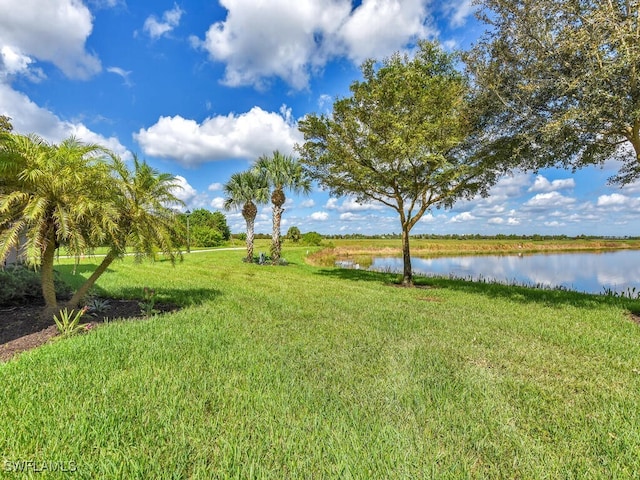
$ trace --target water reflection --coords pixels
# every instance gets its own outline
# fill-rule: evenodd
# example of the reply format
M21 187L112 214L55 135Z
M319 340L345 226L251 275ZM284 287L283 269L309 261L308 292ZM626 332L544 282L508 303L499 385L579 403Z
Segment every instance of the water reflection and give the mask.
M445 276L451 276L476 280L481 279L494 280L500 282L554 287L558 286L589 293L602 293L609 289L618 292L626 292L633 288L640 291L640 250L610 252L515 255L470 256L441 258L412 258L412 268L418 274ZM370 269L385 271L402 271L402 259L393 257L374 257Z

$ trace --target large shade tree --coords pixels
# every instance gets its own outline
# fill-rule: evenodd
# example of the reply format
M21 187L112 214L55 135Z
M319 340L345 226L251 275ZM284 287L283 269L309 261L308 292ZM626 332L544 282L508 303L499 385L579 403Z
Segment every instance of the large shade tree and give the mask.
M225 196L224 206L225 210L240 209L243 217L246 223L246 244L247 252L246 261L252 264L254 255L254 225L257 214L257 204L263 204L267 202L269 190L265 177L258 175L253 169L249 171L234 173L230 178L223 188Z
M397 54L379 63L371 59L362 65L363 81L354 81L351 86L351 96L335 101L331 115L308 115L298 124L306 142L298 148L303 163L311 176L335 195L353 195L360 202L377 202L397 211L402 229L403 285L413 285L409 240L411 230L427 211L435 207L451 207L457 199L485 192L496 179L495 171L471 157L461 147L472 127L466 106L467 81L456 69L454 56L443 52L437 44L422 41L414 58Z
M306 177L301 164L292 155L285 155L275 150L271 156L264 155L259 158L254 168L259 175L265 178L272 191L271 195L273 228L272 233L271 258L274 265L279 264L281 255L281 235L280 228L282 216L284 210L283 206L286 200L285 189L297 193L308 194L311 190L310 180Z
M479 15L489 27L488 31L466 55L465 60L476 87L475 106L481 114L484 125L474 144L480 154L502 159L518 166L534 169L554 165L576 168L614 158L622 162L618 174L610 180L624 184L640 177L640 3L636 0L481 0L482 9Z
M106 232L115 228L116 211L113 207L110 172L107 161L109 153L99 145L83 143L74 138L67 139L58 145L50 144L35 135L28 136L13 134L0 147L0 173L7 187L0 194L0 261L7 257L9 250L18 246L24 235L23 256L29 263L40 266L43 296L49 313L56 309L57 303L54 285L54 260L59 247L64 244L69 254L78 255L104 240Z

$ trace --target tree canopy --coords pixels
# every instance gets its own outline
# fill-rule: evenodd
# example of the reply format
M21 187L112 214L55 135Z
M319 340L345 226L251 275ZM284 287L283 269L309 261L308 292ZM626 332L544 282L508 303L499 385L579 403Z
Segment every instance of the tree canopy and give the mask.
M191 232L191 245L204 247L209 246L215 246L220 244L224 241L229 240L231 234L224 214L218 211L213 212L206 209L195 209L191 212L189 217Z
M5 133L9 133L13 130L13 126L11 123L11 118L5 115L0 115L0 134Z
M292 226L288 229L287 233L286 238L294 243L298 243L300 241L301 237L301 232L297 226Z
M310 176L335 195L353 195L360 202L376 201L398 212L402 229L404 266L403 284L413 284L409 248L409 232L428 210L434 207L451 207L459 197L469 197L486 190L495 179L495 173L466 154L460 147L472 128L467 113L466 97L468 88L465 78L455 67L455 57L442 51L437 44L422 41L414 58L397 54L379 63L371 59L362 65L363 80L351 83L351 96L334 102L332 115L308 115L298 124L306 142L298 148L302 162Z
M480 4L484 7L479 16L491 28L465 58L476 89L475 103L484 127L475 142L478 154L492 156L516 165L534 169L554 165L577 168L614 158L622 162L622 168L612 181L624 184L640 177L640 15L638 1L605 0L596 2L590 0L481 0Z

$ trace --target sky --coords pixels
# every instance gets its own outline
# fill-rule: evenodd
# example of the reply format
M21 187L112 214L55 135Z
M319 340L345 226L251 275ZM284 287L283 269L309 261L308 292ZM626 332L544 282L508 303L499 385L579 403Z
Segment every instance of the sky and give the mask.
M0 0L0 115L10 116L16 133L36 133L54 144L73 135L86 142L99 142L130 161L134 153L160 171L175 175L183 188L177 193L189 209L221 210L224 196L221 187L233 173L248 169L259 156L278 151L293 155L295 145L303 140L296 123L308 113L330 113L334 99L349 95L349 84L361 78L359 65L368 58L382 59L396 52L409 52L419 39L437 40L446 50L467 49L483 34L485 26L476 22L472 0L182 0ZM621 188L606 182L620 167L612 161L602 167L571 171L548 169L536 173L514 172L498 181L488 197L456 202L454 209L429 211L411 233L454 234L640 236L640 182ZM333 198L317 184L309 196L288 195L282 226L283 234L290 227L327 234L385 234L401 232L397 212L375 203L360 204L348 197ZM271 206L260 206L255 231L271 233ZM225 212L232 232L243 232L246 226L239 212Z

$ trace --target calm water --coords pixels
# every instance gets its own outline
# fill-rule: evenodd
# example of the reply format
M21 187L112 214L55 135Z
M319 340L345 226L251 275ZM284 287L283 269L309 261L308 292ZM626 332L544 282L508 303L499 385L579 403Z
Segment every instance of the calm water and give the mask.
M500 282L533 285L542 285L550 287L563 287L573 290L590 293L603 293L608 289L626 293L633 288L640 292L640 250L593 253L577 253L518 255L471 256L425 259L421 258L412 258L412 268L418 274L449 276L476 280L481 279L494 280ZM370 268L374 270L402 271L402 258L389 258L375 257Z

